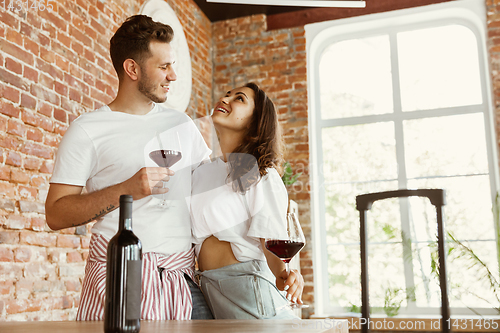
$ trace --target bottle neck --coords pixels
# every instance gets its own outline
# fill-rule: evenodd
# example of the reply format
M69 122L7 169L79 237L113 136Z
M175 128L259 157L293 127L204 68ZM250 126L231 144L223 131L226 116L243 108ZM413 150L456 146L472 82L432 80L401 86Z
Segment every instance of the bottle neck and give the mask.
M121 196L120 199L120 203L119 226L120 230L132 230L132 197L130 196Z
M132 230L132 219L130 218L122 218L124 219L120 219L120 224L119 226L120 230Z

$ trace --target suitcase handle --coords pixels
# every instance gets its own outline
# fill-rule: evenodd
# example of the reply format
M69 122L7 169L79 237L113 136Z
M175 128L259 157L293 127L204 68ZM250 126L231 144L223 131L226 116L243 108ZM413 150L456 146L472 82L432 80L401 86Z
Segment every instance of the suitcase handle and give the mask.
M358 195L356 198L356 209L360 211L366 210L370 210L372 205L375 201L385 199L397 197L409 197L414 196L427 197L434 206L445 206L445 194L444 190L440 189L403 189L400 190L381 192Z
M441 294L442 298L441 311L442 315L441 324L442 332L449 333L450 329L449 323L450 315L446 274L446 254L444 244L444 232L443 213L442 208L445 204L445 191L441 189L402 189L400 190L371 193L356 196L356 208L360 213L360 239L361 261L362 317L364 324L361 328L361 333L366 333L370 332L369 323L370 316L369 311L368 282L368 257L367 244L368 234L366 224L367 210L371 209L373 203L378 200L399 197L401 198L414 196L427 197L436 208L437 216L438 249L439 259L439 273Z

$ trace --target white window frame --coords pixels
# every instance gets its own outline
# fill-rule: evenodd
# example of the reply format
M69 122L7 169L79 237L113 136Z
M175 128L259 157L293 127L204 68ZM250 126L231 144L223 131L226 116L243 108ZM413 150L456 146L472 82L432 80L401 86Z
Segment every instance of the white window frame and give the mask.
M323 161L321 139L321 129L329 126L333 121L342 122L342 119L328 120L321 120L319 85L319 65L323 51L332 43L343 40L383 34L394 36L396 32L437 26L445 24L458 24L471 28L477 39L484 114L492 201L494 202L499 185L498 159L495 141L496 135L494 128L493 103L488 57L486 45L486 10L484 0L459 0L419 7L312 24L305 26L306 37L308 83L309 135L310 148L310 166L312 187L311 200L314 281L314 303L316 316L341 315L346 310L329 304L325 218L325 197L322 185L324 180L320 170ZM463 308L452 309L452 314L473 315L470 310ZM439 308L434 312L426 307L423 313L413 313L417 315L439 315ZM497 314L491 309L481 309L481 314ZM400 101L393 106L402 115ZM438 115L447 115L446 110L440 110ZM383 119L385 115L366 116ZM397 71L397 64L391 63L392 69ZM395 91L395 102L399 97L399 91ZM402 131L396 131L398 135L402 135ZM407 115L412 112L403 112Z

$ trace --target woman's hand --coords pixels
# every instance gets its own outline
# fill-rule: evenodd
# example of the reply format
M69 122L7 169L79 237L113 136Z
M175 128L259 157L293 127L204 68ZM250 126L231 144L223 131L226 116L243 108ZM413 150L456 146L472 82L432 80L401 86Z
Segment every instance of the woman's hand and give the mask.
M302 275L295 269L290 269L290 275L287 274L286 270L284 270L277 276L276 281L276 285L278 289L283 291L287 291L287 299L295 303L303 304L301 297L303 292L304 284L304 280Z

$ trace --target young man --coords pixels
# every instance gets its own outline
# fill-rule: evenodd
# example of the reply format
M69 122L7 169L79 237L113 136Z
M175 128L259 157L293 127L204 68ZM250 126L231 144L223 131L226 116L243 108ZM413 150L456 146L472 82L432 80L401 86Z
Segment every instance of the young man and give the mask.
M103 320L105 290L107 241L117 232L120 194L133 195L133 230L142 242L143 254L142 319L151 320L176 319L208 319L212 316L197 285L192 281L194 270L194 254L191 243L190 216L186 200L191 194L191 171L209 156L210 152L197 128L185 113L165 108L158 104L166 101L170 83L178 78L172 66L175 60L170 43L174 34L170 26L156 22L144 15L135 15L126 20L110 40L111 58L119 79L118 93L115 99L108 105L81 116L70 125L60 144L46 202L46 219L49 227L55 230L83 225L95 220L78 313L77 320ZM148 157L151 151L168 148L173 143L180 146L182 157L172 168L159 167ZM167 207L160 204L166 198Z

